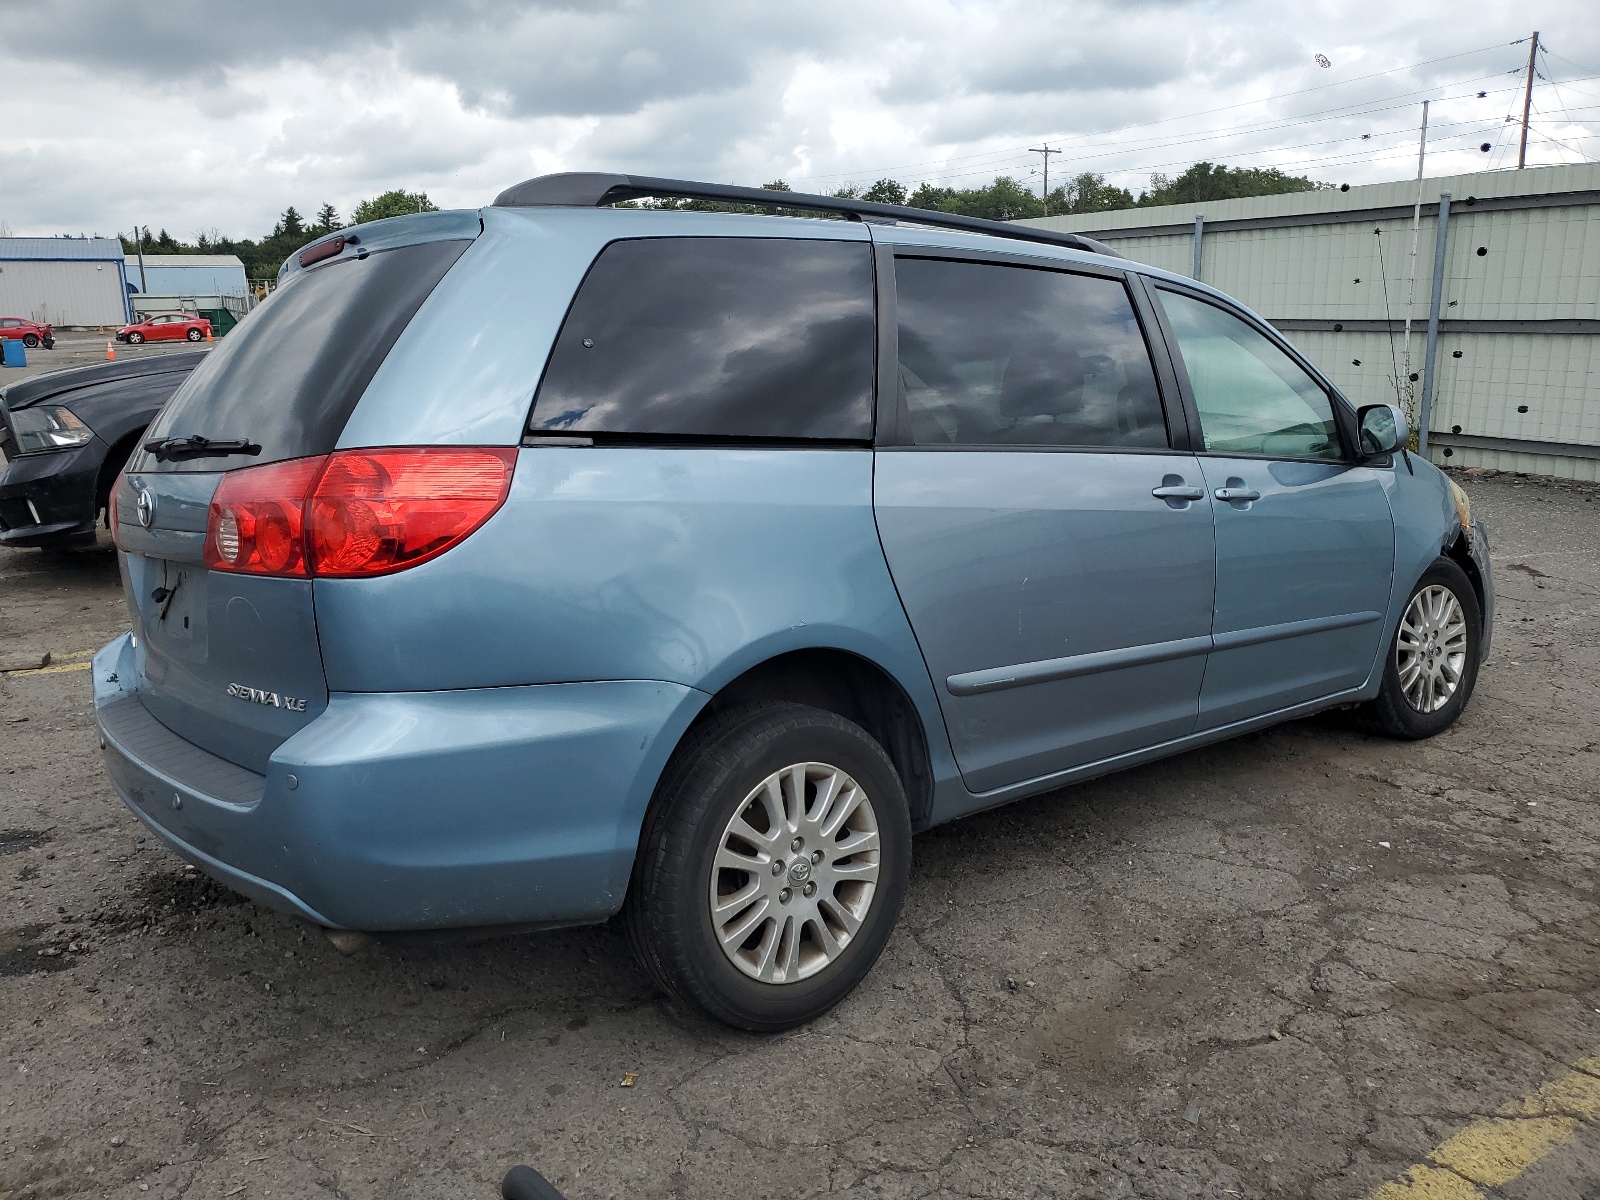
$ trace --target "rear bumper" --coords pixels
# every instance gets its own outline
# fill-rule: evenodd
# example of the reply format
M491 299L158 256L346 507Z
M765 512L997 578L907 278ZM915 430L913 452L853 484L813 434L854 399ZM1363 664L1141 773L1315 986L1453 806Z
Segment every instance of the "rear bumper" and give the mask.
M93 664L95 700L108 772L121 798L182 858L259 903L328 926L377 931L578 923L604 920L622 906L646 804L668 755L706 697L690 688L651 681L577 683L448 692L332 695L327 710L274 752L265 775L256 775L185 742L147 715L134 690L132 634L102 648Z
M79 448L48 453L21 455L8 461L0 477L0 546L46 546L93 535L96 517L95 492L101 466L109 449L97 436Z

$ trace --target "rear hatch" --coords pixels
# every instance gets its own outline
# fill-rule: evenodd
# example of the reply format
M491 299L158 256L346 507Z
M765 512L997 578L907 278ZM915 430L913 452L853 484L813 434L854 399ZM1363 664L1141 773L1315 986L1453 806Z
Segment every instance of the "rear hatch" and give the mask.
M145 435L146 447L166 440L168 449L136 451L116 491L117 531L124 588L138 642L138 697L154 717L189 742L260 774L275 748L326 708L327 693L309 580L207 570L203 555L210 502L226 472L331 453L362 392L413 315L470 242L446 239L353 253L293 274L212 353L172 398ZM192 438L249 444L250 452L230 453L198 443L175 450L173 441Z

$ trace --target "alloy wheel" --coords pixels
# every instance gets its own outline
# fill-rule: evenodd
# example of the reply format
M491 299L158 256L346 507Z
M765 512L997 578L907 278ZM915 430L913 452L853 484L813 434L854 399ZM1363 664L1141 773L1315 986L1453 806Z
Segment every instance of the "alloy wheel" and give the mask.
M1466 618L1459 600L1449 588L1435 584L1422 589L1412 599L1401 621L1396 646L1396 661L1401 691L1410 706L1420 713L1433 713L1448 704L1459 688L1466 666L1468 646Z
M747 795L723 830L708 880L710 915L716 940L731 963L746 976L770 984L786 984L815 975L837 959L861 929L877 891L881 849L877 817L869 796L849 774L829 764L810 762L790 765L770 774Z

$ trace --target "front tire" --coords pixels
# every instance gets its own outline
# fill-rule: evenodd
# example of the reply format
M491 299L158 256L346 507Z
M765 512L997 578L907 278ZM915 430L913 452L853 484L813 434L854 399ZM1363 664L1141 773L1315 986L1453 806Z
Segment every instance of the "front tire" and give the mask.
M22 340L26 348L30 349L37 348L41 341L38 336L30 333L23 336Z
M144 342L145 338L143 334L138 332L129 333L127 341L131 344L140 344Z
M187 340L191 342L198 342L202 340L203 336L201 330L195 328L191 328L186 335Z
M857 725L831 712L789 703L741 705L711 718L674 754L647 817L623 919L641 963L663 988L729 1025L756 1032L774 1032L809 1021L836 1005L866 976L888 941L906 891L912 854L908 803L899 777L883 748Z
M1462 567L1443 555L1430 566L1412 590L1388 652L1382 685L1377 697L1356 710L1356 720L1370 730L1408 741L1433 737L1456 722L1473 692L1481 654L1482 620L1476 593Z

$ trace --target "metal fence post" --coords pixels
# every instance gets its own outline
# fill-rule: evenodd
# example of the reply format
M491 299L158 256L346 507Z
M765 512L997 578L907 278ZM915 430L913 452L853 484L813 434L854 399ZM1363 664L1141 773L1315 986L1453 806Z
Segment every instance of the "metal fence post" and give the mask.
M1201 280L1202 264L1202 252L1204 229L1204 216L1197 213L1194 220L1192 274L1192 278L1197 281Z
M1444 271L1447 247L1447 234L1451 194L1446 192L1440 194L1436 230L1436 239L1430 305L1426 336L1424 368L1418 422L1418 452L1426 458L1432 407L1438 334L1441 313Z

